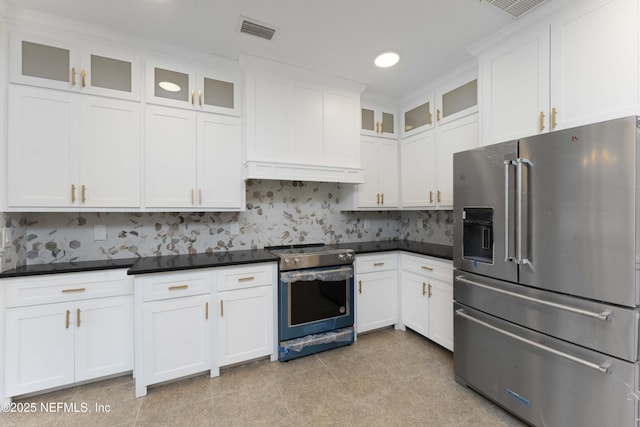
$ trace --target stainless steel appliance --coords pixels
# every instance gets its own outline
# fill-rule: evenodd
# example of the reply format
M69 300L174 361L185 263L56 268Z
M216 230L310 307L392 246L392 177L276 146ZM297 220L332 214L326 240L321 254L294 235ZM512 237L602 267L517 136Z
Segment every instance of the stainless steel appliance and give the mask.
M635 116L479 148L454 154L454 336L454 368L457 381L476 390L533 425L638 426L639 375L638 348L640 261L640 239L639 120Z
M303 245L294 247L278 248L270 248L272 253L280 257L279 270L279 360L284 361L353 343L354 339L354 312L353 308L354 296L354 273L353 264L355 256L353 250L332 248L315 245Z

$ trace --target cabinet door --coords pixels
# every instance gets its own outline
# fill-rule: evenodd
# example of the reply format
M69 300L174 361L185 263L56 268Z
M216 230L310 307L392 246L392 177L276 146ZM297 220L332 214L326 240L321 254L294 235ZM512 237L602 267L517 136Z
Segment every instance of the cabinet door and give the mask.
M360 131L362 135L375 136L379 136L391 138L397 138L397 131L396 114L387 109L381 107L369 105L362 105L361 112L361 127Z
M260 287L221 292L218 295L218 350L219 366L223 366L244 361L271 354L273 350L273 290L271 286Z
M436 97L437 102L436 113L437 126L441 126L447 123L478 111L478 107L477 103L478 99L477 77L469 81L469 75L476 73L470 72L453 81L448 85L440 90Z
M324 116L323 160L326 165L335 166L360 167L359 120L360 107L358 98L352 96L325 91L323 108Z
M359 275L357 279L356 311L357 315L356 322L358 333L376 329L397 323L397 270L391 270Z
M634 0L598 0L580 3L577 7L568 9L554 18L551 24L551 107L557 110L557 130L624 116L637 114L640 103L638 74L639 52L639 33L640 29L638 12L639 4Z
M196 105L197 100L196 87L196 70L191 67L162 61L152 60L147 60L146 71L146 102L181 108L188 108L193 109Z
M240 91L240 75L231 71L218 70L217 72L210 71L198 73L197 96L197 106L204 111L223 114L234 115L240 115L241 110L239 93Z
M437 187L436 198L439 207L453 207L453 154L457 152L476 147L478 144L478 115L474 114L469 116L438 126L436 133L436 157L435 166L437 171L436 180Z
M196 201L196 113L184 110L154 106L146 106L145 161L145 206L150 207L179 208L194 208Z
M209 301L210 295L200 295L188 297L143 303L142 311L143 333L143 360L144 372L135 374L143 376L143 384L152 384L206 371L211 368L211 325Z
M242 178L242 148L240 119L236 118L203 113L198 113L197 122L197 175L198 199L197 203L199 207L231 209L241 210L244 190L244 182Z
M415 105L409 106L402 114L403 123L401 131L402 137L407 137L433 128L435 121L434 112L435 114L434 101L432 96L430 98Z
M8 136L8 206L13 207L64 207L76 204L79 196L77 169L79 104L79 95L66 92L16 85L9 86Z
M427 292L428 284L425 278L414 274L408 273L403 271L401 279L402 294L401 311L402 309L403 324L426 337L428 337L428 330L429 308Z
M83 92L89 94L114 97L132 100L140 100L140 83L141 71L139 58L135 53L100 45L92 44L83 47L82 58L82 68L80 72L80 85Z
M128 296L105 298L76 302L75 317L75 378L76 382L133 370L133 297Z
M520 33L515 37L499 45L479 58L480 74L480 88L483 117L483 131L482 145L488 145L549 131L548 107L549 103L549 27L542 25L525 32ZM545 114L541 123L541 114Z
M384 140L379 142L378 146L379 172L379 187L381 195L381 205L384 207L399 207L398 162L398 145L396 141L390 141Z
M374 138L361 137L361 163L365 173L365 183L357 185L357 195L358 207L362 208L367 207L379 207L380 203L379 178L379 170L378 141Z
M291 124L293 119L291 112L293 108L291 104L292 96L291 84L267 78L253 78L250 83L254 88L254 96L248 100L247 107L249 118L253 112L254 121L248 121L247 137L248 149L247 158L250 160L287 162L293 159L293 150Z
M433 278L428 278L428 284L429 308L428 312L429 338L435 342L452 351L453 351L453 289L452 282Z
M7 309L5 314L6 324L5 334L6 344L6 396L13 396L74 383L74 325L75 315L71 307L66 304L47 304L39 306L24 308Z
M80 64L79 45L72 41L16 32L12 32L10 36L10 78L12 82L64 90L78 90L80 86Z
M80 147L80 205L86 207L121 207L140 208L140 186L141 116L139 103L91 96L83 96L81 104L81 117L80 126L82 143Z
M401 198L403 207L435 207L436 203L435 184L435 172L433 167L435 154L435 131L432 130L401 140Z

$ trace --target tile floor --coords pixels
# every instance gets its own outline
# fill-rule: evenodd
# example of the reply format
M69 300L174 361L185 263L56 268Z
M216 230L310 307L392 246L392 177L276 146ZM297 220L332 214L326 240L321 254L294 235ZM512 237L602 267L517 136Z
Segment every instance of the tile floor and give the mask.
M415 333L385 329L358 337L358 341L352 345L284 363L263 360L222 370L220 377L212 379L205 375L149 388L147 397L136 399L134 395L134 382L130 375L18 400L15 403L36 404L38 412L0 414L0 425L5 426L170 426L302 426L334 425L355 426L522 426L522 423L474 392L454 382L452 354ZM80 412L85 404L91 413L45 412L39 410L42 402L54 406L59 402L73 404ZM109 413L95 411L95 404L111 407Z

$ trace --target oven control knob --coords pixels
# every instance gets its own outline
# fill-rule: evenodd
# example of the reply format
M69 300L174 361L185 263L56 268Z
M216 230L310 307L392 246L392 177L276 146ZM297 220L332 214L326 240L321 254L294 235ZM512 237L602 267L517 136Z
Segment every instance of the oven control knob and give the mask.
M296 257L295 259L294 257L294 262L295 264L299 264L300 263L300 259Z
M289 258L285 258L284 260L284 264L287 265L291 264L290 263L290 259Z
M352 253L348 253L347 256L347 260L351 261L354 260L354 254Z
M339 260L343 261L347 258L345 254L339 254L338 257Z

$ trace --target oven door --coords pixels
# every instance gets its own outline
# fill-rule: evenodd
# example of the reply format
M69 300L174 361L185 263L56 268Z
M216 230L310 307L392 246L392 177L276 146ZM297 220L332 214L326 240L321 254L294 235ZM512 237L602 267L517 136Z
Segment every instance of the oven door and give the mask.
M280 340L287 340L337 329L352 326L354 322L353 306L354 294L354 273L353 266L348 266L307 269L281 273L279 291L279 330Z

